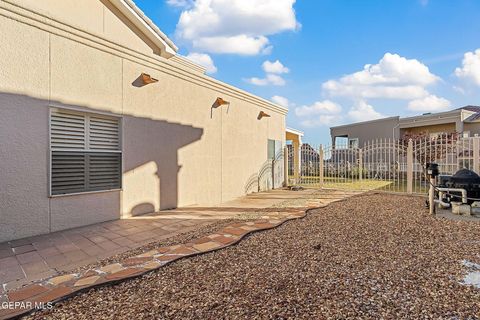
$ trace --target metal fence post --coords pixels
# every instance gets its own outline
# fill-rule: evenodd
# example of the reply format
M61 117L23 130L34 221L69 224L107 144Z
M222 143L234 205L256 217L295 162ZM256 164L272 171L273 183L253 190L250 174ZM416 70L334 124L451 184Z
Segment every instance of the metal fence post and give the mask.
M412 195L413 191L413 143L412 139L409 139L407 149L407 193Z
M362 181L363 179L363 149L359 148L358 153L358 170L359 180Z
M272 190L275 189L275 163L276 163L275 159L272 159L271 164L271 172L272 184L272 188L271 188Z
M473 137L473 171L475 171L478 175L479 171L479 166L480 148L480 142L479 137Z
M323 188L324 182L324 154L323 147L320 143L319 152L319 183L321 188Z
M285 146L283 151L284 153L284 187L288 187L288 152L288 148L289 147Z
M300 153L300 147L299 142L295 141L294 141L292 145L293 149L293 163L294 165L293 172L295 184L298 184L300 181L300 172L301 160L299 159Z

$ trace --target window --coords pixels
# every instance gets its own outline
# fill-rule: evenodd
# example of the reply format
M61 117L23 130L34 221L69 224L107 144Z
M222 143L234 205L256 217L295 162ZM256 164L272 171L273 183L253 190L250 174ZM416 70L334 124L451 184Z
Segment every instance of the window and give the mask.
M268 139L268 143L267 150L268 148L267 156L269 160L274 160L280 153L282 149L282 142L278 140L276 140Z
M353 139L349 139L349 148L358 148L359 146L359 139L357 138L351 138Z
M346 137L336 136L334 142L336 150L337 149L347 149L348 143L348 137Z
M101 115L83 113L52 108L50 120L50 147L51 153L50 184L51 195L69 194L74 193L117 189L121 188L122 166L122 158L120 132L120 119Z
M275 158L275 140L268 139L268 154L267 156L269 160L271 160Z

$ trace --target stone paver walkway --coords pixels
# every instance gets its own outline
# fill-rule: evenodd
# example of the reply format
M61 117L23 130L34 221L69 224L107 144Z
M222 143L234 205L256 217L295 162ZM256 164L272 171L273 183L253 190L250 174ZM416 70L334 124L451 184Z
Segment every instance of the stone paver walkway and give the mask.
M24 273L25 277L13 284L28 283L34 280L40 280L16 290L9 288L13 282L4 283L4 292L0 292L0 318L10 318L44 306L48 302L55 302L82 290L102 284L116 282L143 274L179 259L220 249L239 242L246 235L253 232L273 228L289 220L304 217L309 209L323 207L332 202L340 200L357 193L353 192L325 191L308 190L300 192L277 190L244 197L216 207L200 207L184 208L137 217L131 219L114 221L39 237L28 238L3 244L3 251L11 250L11 254L0 259L0 272L7 281L9 276ZM188 243L164 247L160 247L106 266L92 269L84 272L58 275L59 271L70 270L160 239L164 239L181 232L185 232L216 221L220 219L228 219L233 217L239 218L239 222L232 223L215 233L206 235Z
M217 207L186 207L119 220L111 221L74 229L2 243L0 243L0 296L6 290L15 289L33 281L39 280L95 262L142 246L151 242L163 240L181 233L185 233L220 220L235 218L241 215L246 216L250 212L254 212L293 197L301 197L313 191L306 191L301 193L276 190L248 196L224 203Z

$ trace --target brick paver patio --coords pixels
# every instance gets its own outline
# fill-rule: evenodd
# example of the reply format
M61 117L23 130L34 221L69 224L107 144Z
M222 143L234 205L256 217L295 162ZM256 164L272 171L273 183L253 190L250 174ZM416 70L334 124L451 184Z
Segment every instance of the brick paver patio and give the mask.
M219 249L234 244L251 232L273 228L288 220L300 218L304 216L309 208L317 208L345 198L356 193L332 192L320 196L312 190L298 192L278 190L245 197L214 207L201 207L183 208L122 220L113 221L51 234L23 239L0 244L0 280L3 284L0 294L0 302L49 302L58 300L82 289L105 283L117 281L140 275L178 259ZM251 213L259 213L256 220L233 223L215 233L201 237L189 243L157 248L106 266L86 271L80 274L69 274L59 275L59 272L68 271L129 250L157 240L161 240L223 219L234 218L243 215L244 219L252 219ZM0 310L0 317L9 318L34 308L31 304L24 304L12 309Z

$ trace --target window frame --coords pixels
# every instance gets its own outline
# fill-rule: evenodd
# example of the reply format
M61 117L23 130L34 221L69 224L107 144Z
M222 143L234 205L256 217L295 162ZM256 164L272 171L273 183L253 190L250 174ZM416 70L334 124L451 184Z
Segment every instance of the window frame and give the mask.
M360 148L359 143L359 138L348 138L348 149L358 149ZM356 146L352 146L352 142L355 142Z
M123 134L123 116L119 115L113 115L109 113L100 111L91 112L83 110L80 108L66 107L62 106L50 105L48 115L48 193L48 197L52 198L79 195L119 191L123 191L123 174L124 170L123 147L123 143L124 139ZM52 194L52 156L53 152L60 152L58 151L72 152L93 153L108 153L110 154L115 153L120 154L120 187L102 190L95 190L57 194ZM57 111L61 111L64 110L68 113L80 115L87 117L93 116L98 118L113 119L118 120L119 126L119 150L92 150L88 148L89 134L88 126L86 124L85 134L86 142L86 148L82 150L74 149L65 149L57 150L52 147L51 134L52 118L52 114Z

